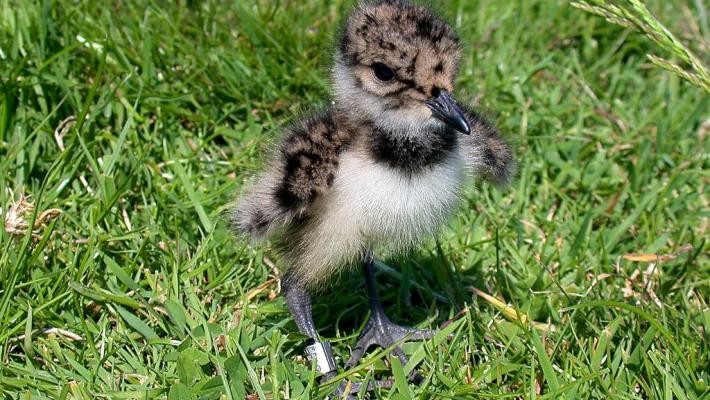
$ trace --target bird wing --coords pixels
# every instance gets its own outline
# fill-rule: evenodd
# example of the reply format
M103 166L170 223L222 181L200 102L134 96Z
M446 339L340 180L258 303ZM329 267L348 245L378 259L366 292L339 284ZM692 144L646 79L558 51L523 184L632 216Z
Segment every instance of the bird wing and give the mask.
M233 226L236 231L256 239L265 238L279 228L290 224L306 213L317 198L329 190L334 180L340 154L351 141L352 135L346 130L339 127L333 117L333 113L329 110L319 114L301 119L286 130L284 137L272 158L268 168L261 175L256 182L238 201L232 217Z
M509 183L516 170L516 166L511 147L503 139L495 126L478 113L472 109L464 108L463 112L469 124L471 131L470 135L463 135L459 136L462 150L467 168L471 173L499 186L504 186Z

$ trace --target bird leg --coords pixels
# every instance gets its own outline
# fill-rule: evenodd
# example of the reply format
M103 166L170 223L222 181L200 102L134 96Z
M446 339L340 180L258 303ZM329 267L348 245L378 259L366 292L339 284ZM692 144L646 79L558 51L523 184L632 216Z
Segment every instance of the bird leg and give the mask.
M363 266L371 313L369 319L359 337L357 343L345 365L346 370L356 365L370 346L377 345L383 348L392 348L392 353L399 358L403 366L408 362L407 358L403 350L396 344L404 340L424 340L432 337L435 332L431 330L421 330L398 325L391 322L385 313L379 299L377 292L374 271L374 260L372 254L368 252ZM421 382L424 378L414 369L409 376L410 380L417 383ZM342 392L345 382L338 391Z
M317 370L321 375L320 382L326 381L332 378L337 374L335 361L331 349L330 343L321 341L316 329L312 316L311 293L287 271L282 281L283 290L286 303L293 317L300 332L309 337L308 345L305 349L306 355L310 362L315 362Z

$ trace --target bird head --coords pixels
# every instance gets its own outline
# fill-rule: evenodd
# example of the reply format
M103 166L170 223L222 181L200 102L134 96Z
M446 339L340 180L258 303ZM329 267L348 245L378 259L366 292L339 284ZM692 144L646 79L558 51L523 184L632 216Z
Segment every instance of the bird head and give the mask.
M469 126L461 111L451 96L460 58L460 47L458 39L451 26L432 13L428 8L400 0L364 2L354 9L345 22L333 71L333 76L336 102L355 119L366 120L385 130L395 133L417 134L447 127L463 133L469 134Z

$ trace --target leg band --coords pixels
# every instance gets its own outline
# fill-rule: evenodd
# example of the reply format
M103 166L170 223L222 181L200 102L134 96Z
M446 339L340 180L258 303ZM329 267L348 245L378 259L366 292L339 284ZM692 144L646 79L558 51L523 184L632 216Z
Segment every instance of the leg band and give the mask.
M335 363L330 343L326 342L315 341L304 349L307 357L311 362L315 361L317 370L321 375L336 370Z

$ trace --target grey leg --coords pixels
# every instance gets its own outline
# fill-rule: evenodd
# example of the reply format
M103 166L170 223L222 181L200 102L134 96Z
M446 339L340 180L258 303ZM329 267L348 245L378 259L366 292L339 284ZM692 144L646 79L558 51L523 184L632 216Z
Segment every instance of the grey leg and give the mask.
M287 306L293 316L299 331L304 334L313 339L317 339L318 335L313 321L312 314L311 296L308 290L297 282L289 271L284 276L282 280L282 285Z
M287 271L282 280L282 286L286 303L293 317L300 332L309 337L309 342L306 348L306 355L311 362L316 362L316 366L318 371L323 374L320 378L321 382L329 379L337 374L335 361L332 354L330 343L321 341L315 327L312 316L311 295L307 288L304 287Z
M319 383L325 382L337 375L336 365L332 353L331 348L329 343L321 341L316 329L312 316L312 308L310 291L304 287L287 271L282 280L282 286L286 303L293 317L300 332L310 338L309 343L305 350L306 355L311 362L316 362L317 369L322 374L319 378ZM360 390L362 386L360 383L353 383L346 398L350 400L355 399L351 394ZM342 384L334 394L337 399L343 398L345 384ZM392 384L386 383L381 384L368 385L368 390L372 390L376 386L389 386Z

